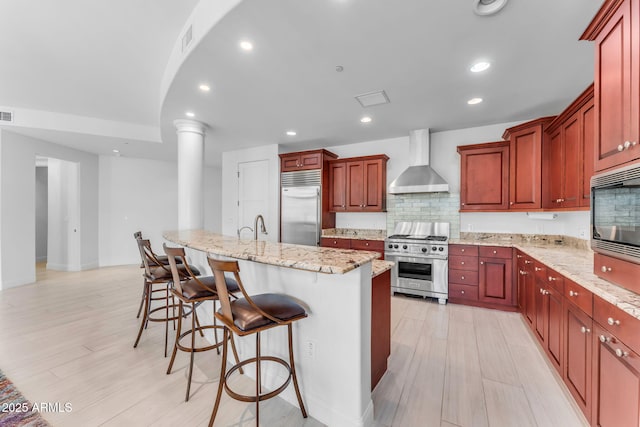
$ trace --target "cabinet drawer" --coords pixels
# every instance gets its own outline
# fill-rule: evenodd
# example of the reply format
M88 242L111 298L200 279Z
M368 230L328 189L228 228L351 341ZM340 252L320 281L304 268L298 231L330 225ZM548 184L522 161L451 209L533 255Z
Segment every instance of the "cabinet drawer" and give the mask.
M463 270L453 269L449 269L449 283L461 284L468 285L476 285L477 287L478 281L478 273L474 271Z
M449 256L478 256L478 246L473 245L469 245L451 244L448 249L449 249Z
M329 247L347 249L351 249L351 239L337 238L330 238L323 237L321 240L321 247Z
M478 271L478 258L471 256L449 256L448 264L450 269L464 270L473 271Z
M465 299L466 300L478 301L478 288L477 286L458 284L449 284L449 298Z
M533 263L533 271L535 276L537 280L543 281L546 283L548 279L547 274L547 269L546 265L534 260ZM523 265L522 269L525 269L523 261Z
M640 353L640 320L635 318L612 304L596 296L594 299L594 311L593 316L595 321L617 337L634 351Z
M371 240L351 239L351 249L373 251L384 252L384 242L382 241Z
M502 258L511 259L513 255L512 254L512 248L508 247L484 246L479 246L479 257L487 257Z
M594 255L594 274L605 280L615 283L635 293L640 293L640 281L636 278L640 277L640 265L601 254L596 252Z
M564 280L564 295L567 300L577 306L585 313L589 316L592 316L593 308L593 294L589 291L570 280L566 278Z
M565 277L551 269L547 267L545 281L559 292L564 295ZM573 287L580 287L571 281ZM587 313L591 313L589 312L583 309ZM588 302L590 307L592 305ZM576 292L574 288L574 294ZM583 292L589 292L585 291Z

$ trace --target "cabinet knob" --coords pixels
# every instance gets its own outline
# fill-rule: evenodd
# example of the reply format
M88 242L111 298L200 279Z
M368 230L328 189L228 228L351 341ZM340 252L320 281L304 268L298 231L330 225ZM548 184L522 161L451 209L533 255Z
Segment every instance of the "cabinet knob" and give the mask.
M604 343L609 342L610 342L610 338L607 337L603 335L600 335L599 338L600 342Z
M569 292L569 296L572 297L576 297L578 296L578 292L576 291L570 290Z
M465 203L461 203L461 206L465 206Z
M544 269L536 266L535 265L534 269L537 273L537 271L541 271Z
M514 203L515 202L510 202L510 205L513 205Z
M629 141L625 141L624 144L623 143L625 149L627 149L631 147L631 142Z
M461 280L465 280L465 276L461 276Z
M522 255L518 254L515 256L519 259L522 258Z
M603 265L601 268L601 271L604 273L613 271L611 267L607 267Z
M620 152L624 150L624 147L621 143L619 146L618 144L617 150Z
M482 265L484 265L484 262L482 261L479 263Z
M461 265L464 265L466 263L463 261L461 261Z
M615 350L616 357L617 356L621 358L624 357L627 357L629 353L626 351L622 351L624 350L618 348L618 349Z
M525 260L525 262L524 260L525 264L530 264L533 262L530 260Z
M462 289L461 294L465 294L465 291L463 290Z
M607 323L612 326L616 325L616 326L620 325L620 321L618 320L616 320L611 317L610 316L607 320Z
M582 326L581 329L580 329L583 334L590 333L591 331L590 329L585 327L586 326Z
M333 244L337 244L337 241L335 240L334 239Z
M461 248L461 252L465 252L465 251L464 247L462 250Z
M527 272L523 270L519 270L520 274L522 275L526 275L527 273Z
M495 250L493 250L493 254L497 254L497 251Z
M557 278L550 276L548 276L548 281L556 281L557 279Z

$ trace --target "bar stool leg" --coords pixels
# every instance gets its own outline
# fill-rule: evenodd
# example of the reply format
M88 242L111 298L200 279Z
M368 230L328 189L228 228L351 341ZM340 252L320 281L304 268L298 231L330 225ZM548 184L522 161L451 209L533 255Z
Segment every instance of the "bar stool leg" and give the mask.
M178 341L181 333L182 320L183 316L183 303L180 299L179 303L178 318L178 323L174 345L174 346L170 362L166 373L169 374L171 373L173 363L174 363L177 352Z
M134 344L134 348L136 348L138 344L141 337L142 332L145 328L147 321L148 314L149 310L150 298L150 291L151 291L149 283L145 282L145 294L146 296L144 300L145 305L144 310L143 317L141 321L140 328L136 340Z
M165 324L165 337L164 354L165 359L167 356L168 339L169 307L169 283L167 283L165 301L166 299L165 310L166 319Z
M257 332L256 335L256 426L259 426L259 405L260 399L259 399L261 391L261 371L260 366L261 368L260 357L260 332Z
M291 372L293 380L295 390L297 398L303 417L303 418L307 418L307 413L303 402L301 396L298 384L297 377L295 369L295 365L293 352L292 331L292 325L290 322L288 325L288 333L289 353Z
M233 347L233 342L232 335L225 326L223 336L223 349L221 365L221 369L219 379L219 383L217 392L216 399L212 413L209 423L209 427L212 427L218 410L221 398L222 392L226 379L227 349L228 349L227 342L229 339L229 334L231 334L231 341Z
M234 336L232 332L230 330L229 335L229 339L231 343L231 346L232 350L236 363L236 364L240 364L239 359L237 351L234 340ZM242 367L238 369L240 374L244 374L243 369ZM225 331L227 330L225 327Z
M139 318L143 307L146 296L146 286L147 285L143 284L143 291L140 302L139 310L138 310L136 318Z
M214 326L213 331L214 335L214 339L216 346L219 344L216 325L217 327L217 320L215 315L216 311L216 300L213 300L213 324ZM220 355L220 351L218 347L216 347L217 354Z
M193 366L194 360L195 350L194 352L195 344L195 334L196 336L195 321L196 318L195 313L195 305L196 304L192 303L192 324L191 343L190 362L188 376L188 381L186 394L185 401L189 400L190 387L191 383Z

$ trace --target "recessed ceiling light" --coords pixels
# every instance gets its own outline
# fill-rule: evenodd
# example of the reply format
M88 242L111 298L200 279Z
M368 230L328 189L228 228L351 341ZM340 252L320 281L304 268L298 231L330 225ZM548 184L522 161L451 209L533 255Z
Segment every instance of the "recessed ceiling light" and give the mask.
M473 105L478 104L484 101L483 100L482 98L473 98L469 100L466 102L470 105Z
M363 123L370 123L372 120L372 118L368 116L365 116L360 119L360 121Z
M240 42L240 46L242 50L247 51L252 51L253 49L253 45L250 41L244 40Z
M209 92L210 90L210 86L209 86L205 84L201 84L199 87L200 90L204 92Z
M288 130L290 131L286 131L286 135L291 136L296 136L297 134L297 132L292 130Z
M113 149L112 152L114 153L118 153L121 152L117 149Z
M490 67L491 63L484 61L480 61L476 63L471 66L470 71L476 73L481 72L486 70Z
M195 117L195 113L188 111L184 114L188 117Z

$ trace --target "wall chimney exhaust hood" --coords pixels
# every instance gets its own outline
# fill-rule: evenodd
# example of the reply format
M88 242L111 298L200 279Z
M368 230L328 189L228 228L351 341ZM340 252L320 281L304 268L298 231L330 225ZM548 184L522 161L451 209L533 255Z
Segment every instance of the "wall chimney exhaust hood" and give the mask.
M395 179L389 186L389 194L415 193L449 192L449 185L438 173L429 166L430 148L430 142L429 129L418 129L410 132L409 150L410 166Z

